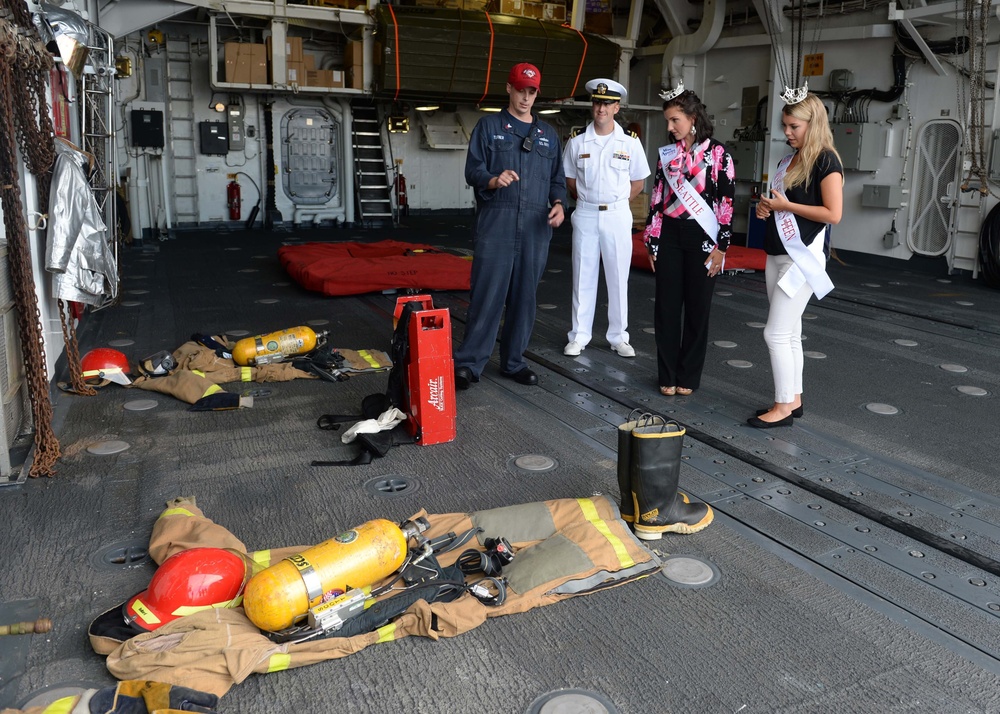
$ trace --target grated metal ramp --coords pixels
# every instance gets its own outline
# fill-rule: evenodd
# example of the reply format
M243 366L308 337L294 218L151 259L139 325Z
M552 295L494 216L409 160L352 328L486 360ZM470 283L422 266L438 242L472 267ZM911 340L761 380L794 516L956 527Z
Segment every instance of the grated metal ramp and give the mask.
M737 343L735 347L710 346L703 388L689 398L663 398L655 390L651 275L635 271L631 284L633 360L623 360L602 345L604 319L599 308L594 340L578 359L562 356L569 315L569 237L559 231L540 292L539 318L530 353L541 384L527 388L500 377L494 361L474 388L458 395L458 439L434 447L401 446L367 466L313 468L309 461L351 458L355 449L314 425L319 414L354 411L365 395L383 390L385 375L363 375L342 383L278 383L248 411L195 413L163 394L153 410L124 409L138 394L112 385L91 399L56 394L57 425L64 455L55 478L0 489L11 544L3 552L3 602L37 601L37 613L55 620L51 634L19 641L18 670L0 685L0 705L14 705L46 687L67 682L114 683L84 635L92 618L145 587L154 569L141 549L166 499L185 494L252 548L317 542L376 516L400 520L425 507L430 513L477 510L522 502L616 492L616 427L634 406L659 412L688 426L682 487L716 508L716 523L695 536L670 536L649 545L664 556L686 555L714 566L720 577L706 588L682 587L658 575L608 591L493 621L454 639L408 640L373 647L341 660L249 678L223 697L219 712L383 711L521 713L556 690L586 691L608 700L619 712L990 712L1000 708L1000 661L996 638L1000 577L988 570L997 557L1000 491L995 483L996 336L932 319L941 299L921 294L924 275L882 301L882 310L826 300L809 308L806 349L827 355L806 362L806 416L790 428L757 432L741 425L753 408L766 404L771 380L759 328L747 326L767 314L761 276L741 275L720 282L713 310L712 341ZM274 255L282 241L402 239L468 250L470 216L408 219L409 227L385 232L341 230L321 233L179 233L175 241L124 253L123 303L88 317L79 334L83 351L119 338L135 341L122 349L133 359L177 346L195 332L266 331L322 319L339 346L386 348L391 332L392 295L329 298L310 294L288 281ZM961 284L961 317L986 324L1000 306L999 296L975 284ZM467 293L435 293L435 305L451 307L456 339L461 337ZM869 269L834 270L834 282L846 293L876 280ZM923 321L902 324L885 314L900 304L925 305ZM89 447L114 440L129 444L122 452L96 456ZM864 409L875 400L900 406L893 418ZM955 389L965 383L984 386L990 394L973 398ZM939 369L941 363L963 364L965 374ZM517 465L548 463L554 468L527 470ZM949 550L920 541L951 540ZM731 367L734 358L753 363L749 369Z

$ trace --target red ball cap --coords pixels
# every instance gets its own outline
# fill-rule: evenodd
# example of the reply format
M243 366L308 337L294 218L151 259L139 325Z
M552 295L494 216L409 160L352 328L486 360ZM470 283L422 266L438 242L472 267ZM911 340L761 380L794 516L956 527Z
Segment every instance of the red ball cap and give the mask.
M528 87L540 88L541 75L537 67L529 63L519 63L512 68L508 77L508 82L515 90L522 90Z

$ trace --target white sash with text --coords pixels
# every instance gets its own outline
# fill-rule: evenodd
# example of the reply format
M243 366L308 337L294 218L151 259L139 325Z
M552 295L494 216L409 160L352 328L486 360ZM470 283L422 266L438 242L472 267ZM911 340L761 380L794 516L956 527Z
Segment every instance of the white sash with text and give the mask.
M835 287L825 271L825 266L803 241L795 216L790 211L776 211L775 218L778 236L794 263L779 280L778 285L789 297L793 297L807 281L817 298L822 299ZM789 164L794 154L790 154L780 161L772 183L772 189L784 193L783 179ZM823 241L823 235L817 235L814 240Z
M688 212L698 223L713 243L717 243L719 224L713 210L704 199L690 184L683 176L682 171L671 176L668 167L671 161L675 160L680 150L677 143L659 148L660 159L666 181Z

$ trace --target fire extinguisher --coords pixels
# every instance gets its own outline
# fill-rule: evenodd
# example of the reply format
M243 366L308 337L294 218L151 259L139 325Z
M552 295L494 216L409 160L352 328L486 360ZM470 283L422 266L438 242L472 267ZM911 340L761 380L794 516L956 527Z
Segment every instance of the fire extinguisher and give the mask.
M408 216L408 204L406 188L406 178L397 170L396 184L397 198L397 203L400 213Z
M227 200L230 220L239 220L241 213L241 189L239 183L235 180L231 180L227 186Z

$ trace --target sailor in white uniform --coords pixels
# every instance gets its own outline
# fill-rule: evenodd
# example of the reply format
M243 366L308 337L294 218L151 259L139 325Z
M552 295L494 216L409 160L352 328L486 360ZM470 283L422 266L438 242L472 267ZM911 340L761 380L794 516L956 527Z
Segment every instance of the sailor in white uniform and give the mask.
M576 210L572 213L573 239L572 260L573 270L572 324L564 354L577 357L591 340L597 295L599 266L603 259L609 302L607 339L612 349L623 357L635 357L635 352L629 343L628 327L628 278L632 254L632 217L629 200L639 194L650 171L645 153L637 134L623 130L614 117L627 97L627 91L620 83L599 77L588 82L585 87L591 94L593 120L584 131L573 132L562 156L568 191L576 200Z

